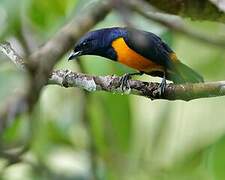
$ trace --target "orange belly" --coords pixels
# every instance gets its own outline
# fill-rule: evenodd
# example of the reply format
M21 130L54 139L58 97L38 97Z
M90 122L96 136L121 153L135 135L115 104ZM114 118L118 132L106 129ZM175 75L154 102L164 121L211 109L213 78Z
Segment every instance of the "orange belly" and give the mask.
M112 46L117 54L117 60L121 63L126 65L137 70L145 72L160 71L164 70L162 69L164 68L160 65L158 65L152 61L144 57L137 53L133 50L128 47L125 42L123 38L122 37L117 39L112 42Z

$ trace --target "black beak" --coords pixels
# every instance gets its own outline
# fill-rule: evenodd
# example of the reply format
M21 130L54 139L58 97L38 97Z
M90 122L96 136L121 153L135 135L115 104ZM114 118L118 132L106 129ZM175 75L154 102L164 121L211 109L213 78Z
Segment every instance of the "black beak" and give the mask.
M79 56L80 56L82 52L80 51L76 51L78 52L72 52L69 56L68 61L74 59Z

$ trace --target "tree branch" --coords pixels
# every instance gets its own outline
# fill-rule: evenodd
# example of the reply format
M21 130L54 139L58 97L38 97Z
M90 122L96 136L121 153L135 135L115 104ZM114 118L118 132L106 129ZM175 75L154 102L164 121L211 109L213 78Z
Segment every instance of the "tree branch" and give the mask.
M1 47L0 51L10 58L12 62L16 64L16 66L23 69L30 74L29 78L28 87L23 94L18 95L18 97L11 100L1 109L0 116L0 132L2 132L9 123L18 115L22 114L24 112L32 112L34 106L38 99L43 86L45 85L51 72L53 67L60 59L73 45L82 35L105 17L110 11L112 6L110 1L109 0L102 2L98 2L84 14L82 16L78 16L72 20L67 24L57 33L44 45L28 57L28 59L25 64L25 60L20 57L9 45L4 43L0 45ZM15 105L17 105L22 103L24 108L16 108ZM13 107L13 113L11 113L10 107ZM12 117L12 114L16 115ZM11 119L7 118L10 117Z
M209 0L172 0L174 1L168 0L144 0L147 2L157 8L167 13L181 16L185 17L189 17L193 19L194 20L208 20L221 22L225 23L225 16L224 12L217 8L218 2L215 6L215 2L213 5ZM210 1L214 1L216 0L212 0Z
M76 73L68 70L57 70L53 71L49 79L49 84L54 84L59 85L65 87L76 87L84 89L91 92L100 91L104 91L113 93L126 94L130 94L142 96L152 99L180 100L188 101L191 100L201 98L220 96L225 96L225 81L211 82L206 83L190 84L184 84L178 85L171 83L167 84L165 90L165 95L161 96L159 91L160 85L159 83L138 81L139 80L128 80L130 87L126 92L121 89L121 77L113 75L105 76L93 76L85 74L80 73Z

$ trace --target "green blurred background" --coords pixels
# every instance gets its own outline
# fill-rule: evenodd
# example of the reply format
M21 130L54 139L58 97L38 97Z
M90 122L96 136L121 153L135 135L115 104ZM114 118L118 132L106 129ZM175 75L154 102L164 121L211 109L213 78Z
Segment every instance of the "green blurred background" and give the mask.
M193 100L189 102L157 100L153 101L143 97L119 95L102 92L88 93L76 88L70 88L66 89L58 86L46 86L30 120L26 114L11 122L1 136L1 151L12 152L16 151L26 144L31 144L29 150L22 155L22 161L6 166L7 160L4 156L0 156L0 179L9 180L52 179L78 179L85 180L94 177L100 179L135 179L192 180L196 179L210 180L225 179L225 97L210 98ZM0 0L0 41L9 41L21 56L25 56L34 51L56 33L58 29L75 16L82 16L93 4L94 0ZM225 74L225 53L224 49L198 42L182 35L172 32L168 29L153 22L147 21L142 17L134 14L131 18L134 25L138 28L153 32L160 36L177 52L179 59L203 75L206 81L224 80ZM79 62L67 62L68 53L56 66L55 69L70 69L74 71L81 71L89 74L102 75L114 74L121 75L132 70L122 65L98 57L90 56L82 57ZM4 104L7 98L26 87L24 75L4 56L0 54L0 109ZM225 25L217 23L192 21L185 19L185 24L206 33L210 36L224 36ZM112 12L105 20L98 24L95 28L118 26L124 26L122 19L118 13ZM149 81L159 81L160 79L144 76L138 79Z

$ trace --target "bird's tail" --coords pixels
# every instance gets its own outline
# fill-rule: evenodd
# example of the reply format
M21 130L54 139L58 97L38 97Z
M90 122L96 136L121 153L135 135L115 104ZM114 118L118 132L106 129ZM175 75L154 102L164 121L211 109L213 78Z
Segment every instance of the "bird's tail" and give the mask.
M175 73L169 73L170 78L173 82L177 84L186 83L197 83L204 82L204 81L203 77L192 69L188 67L188 66L184 64L179 61L178 61L174 63L174 69Z

